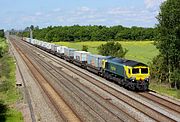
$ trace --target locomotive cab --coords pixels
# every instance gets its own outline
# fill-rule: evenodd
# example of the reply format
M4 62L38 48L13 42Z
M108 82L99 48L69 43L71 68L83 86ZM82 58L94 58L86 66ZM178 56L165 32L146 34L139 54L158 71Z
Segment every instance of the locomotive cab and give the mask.
M137 67L128 67L127 71L126 72L128 78L130 79L131 78L138 81L149 80L150 73L149 72L149 68L144 66L137 66L139 67L135 66Z
M141 90L143 90L143 91L148 89L149 81L150 74L149 67L148 67L144 65L141 65L137 66L133 66L135 67L127 66L125 67L126 71L126 73L127 79L131 82L129 83L135 84L137 85L131 85L131 87Z

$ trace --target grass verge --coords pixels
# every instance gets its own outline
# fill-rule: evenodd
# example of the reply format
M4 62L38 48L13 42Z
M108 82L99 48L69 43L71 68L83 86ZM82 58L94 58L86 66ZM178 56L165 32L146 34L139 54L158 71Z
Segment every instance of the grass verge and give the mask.
M4 47L4 49L6 52L0 60L0 122L22 122L23 120L21 112L17 111L15 108L15 104L16 102L20 97L19 93L15 86L16 79L15 78L15 69L16 71L15 63L12 57L7 53L7 44L3 46L6 47L6 50ZM4 41L3 42L4 44Z
M155 91L160 94L168 96L171 96L175 98L180 99L180 90L177 90L173 88L171 88L167 85L162 84L154 82L151 82L150 85L150 89Z

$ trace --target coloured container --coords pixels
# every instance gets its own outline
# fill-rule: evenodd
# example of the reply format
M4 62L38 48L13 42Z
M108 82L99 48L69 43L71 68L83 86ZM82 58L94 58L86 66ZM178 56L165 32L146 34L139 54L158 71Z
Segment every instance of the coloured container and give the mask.
M102 60L106 58L105 56L99 55L88 54L87 58L87 62L88 64L97 68L103 67L102 66Z
M74 59L78 61L82 61L81 62L87 61L87 57L89 53L90 52L80 51L75 51L74 54Z

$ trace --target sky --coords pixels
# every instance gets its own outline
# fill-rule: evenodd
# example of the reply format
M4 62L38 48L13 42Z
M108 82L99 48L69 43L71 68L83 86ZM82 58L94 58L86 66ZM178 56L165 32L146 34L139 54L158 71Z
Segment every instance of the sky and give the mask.
M103 25L107 26L122 25L128 27L134 26L149 27L154 27L157 23L156 17L159 12L159 5L165 0L0 0L1 4L0 19L0 28L5 30L14 28L20 30L31 25L38 26L41 28L49 26L68 26L77 24L80 25Z

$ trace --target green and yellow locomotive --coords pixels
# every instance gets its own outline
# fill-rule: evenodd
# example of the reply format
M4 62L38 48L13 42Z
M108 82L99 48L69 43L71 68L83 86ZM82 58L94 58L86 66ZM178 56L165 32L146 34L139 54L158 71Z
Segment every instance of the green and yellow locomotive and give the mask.
M144 91L148 90L149 82L150 73L149 68L148 66L142 63L131 60L127 60L118 58L107 58L102 61L102 72L103 76L107 79L112 80L121 85L132 90L137 90Z

